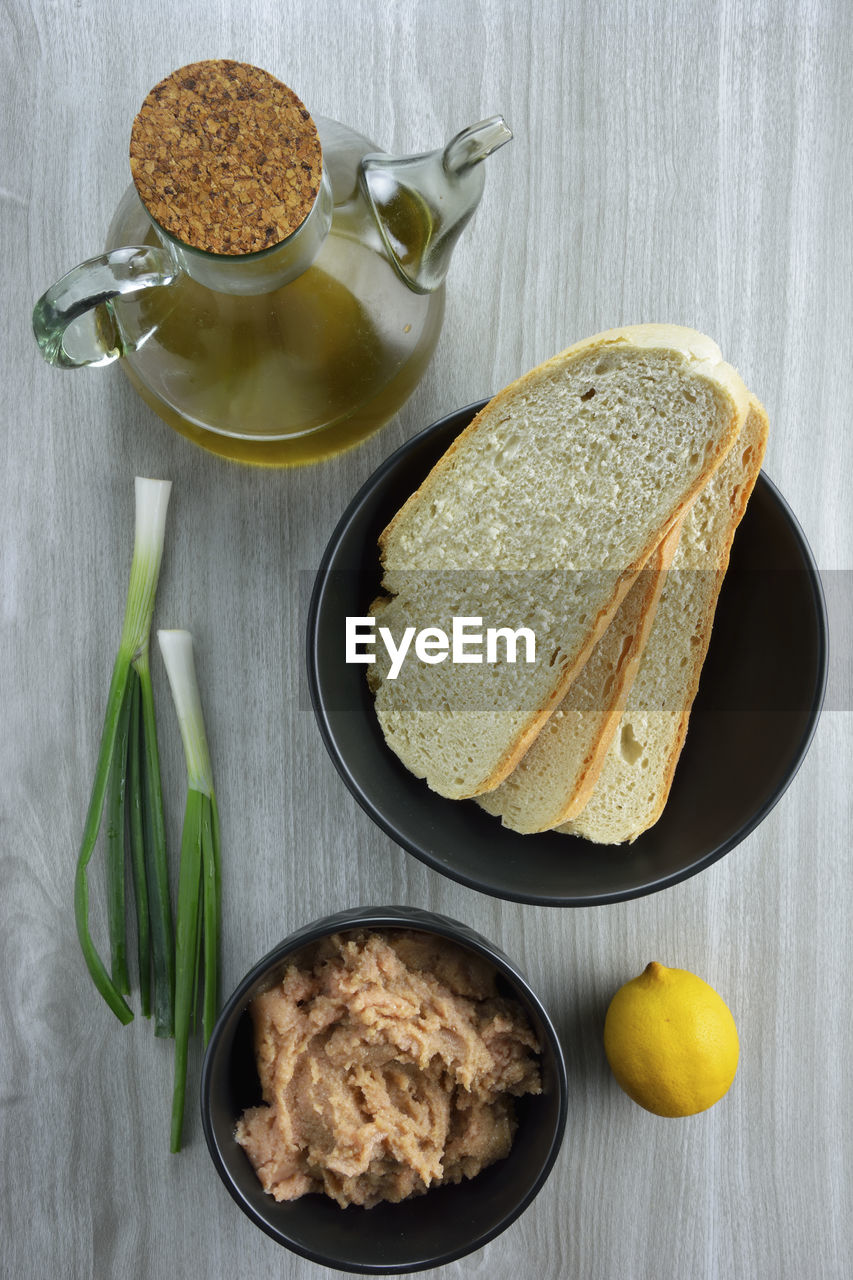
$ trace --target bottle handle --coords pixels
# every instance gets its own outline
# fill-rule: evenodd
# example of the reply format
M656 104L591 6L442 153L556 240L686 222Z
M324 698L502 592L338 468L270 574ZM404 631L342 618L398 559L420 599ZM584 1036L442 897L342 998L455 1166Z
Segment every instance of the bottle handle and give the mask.
M64 368L106 365L139 346L151 329L129 340L114 310L113 301L134 299L147 289L171 285L180 273L166 249L148 246L120 248L92 258L69 271L39 298L33 313L33 330L42 355L49 364Z

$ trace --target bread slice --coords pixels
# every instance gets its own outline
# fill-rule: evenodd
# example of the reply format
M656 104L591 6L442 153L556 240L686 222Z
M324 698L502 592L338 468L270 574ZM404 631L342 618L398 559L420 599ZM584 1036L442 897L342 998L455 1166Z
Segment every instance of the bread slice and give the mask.
M578 814L589 799L619 722L653 622L665 577L678 543L682 524L680 520L650 557L558 709L550 717L517 767L497 788L477 798L477 803L490 814L501 817L503 826L524 834L551 829Z
M536 662L425 663L412 657L393 681L383 661L371 668L377 715L386 740L407 767L441 795L460 799L492 790L513 770L584 664L640 569L729 451L746 412L747 390L710 339L687 328L648 325L606 332L577 345L535 369L498 394L465 429L380 536L386 598L375 605L383 624L398 642L406 626L449 628L453 616L482 617L484 627L528 627L536 636Z
M752 396L746 421L735 447L686 516L679 545L665 583L652 629L619 726L588 804L574 819L557 829L606 845L633 841L656 822L664 808L687 730L688 720L709 643L717 599L728 564L733 538L759 473L765 449L768 425L764 407Z

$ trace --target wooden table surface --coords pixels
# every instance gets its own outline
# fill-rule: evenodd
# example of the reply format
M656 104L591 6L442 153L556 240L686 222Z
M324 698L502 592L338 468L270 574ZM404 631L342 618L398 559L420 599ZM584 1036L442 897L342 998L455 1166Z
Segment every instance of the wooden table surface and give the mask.
M72 911L73 873L123 607L137 472L175 482L156 621L193 630L223 817L225 993L268 948L300 924L350 905L397 902L443 911L486 933L520 963L552 1012L565 1043L572 1094L565 1144L547 1186L521 1219L484 1250L434 1275L646 1280L710 1277L803 1280L850 1275L850 856L853 389L846 346L852 322L853 14L846 0L660 0L454 0L270 0L106 5L89 0L6 0L2 28L3 151L0 231L4 284L2 360L2 841L0 1051L3 1277L313 1277L328 1273L274 1245L237 1210L214 1172L193 1105L183 1154L167 1154L171 1052L140 1019L123 1032L95 994L80 958ZM765 468L797 512L824 575L833 624L833 669L825 710L807 760L786 796L743 845L698 877L643 900L581 910L534 908L479 895L427 869L384 837L349 796L326 754L308 704L303 669L304 584L348 498L394 448L433 418L487 394L578 337L640 319L688 323L712 335L767 406L772 426ZM33 300L67 268L100 250L112 212L129 179L126 155L131 120L149 87L175 67L208 55L255 61L292 84L314 112L344 120L393 151L426 150L482 116L503 112L516 139L489 162L484 201L453 262L445 327L430 371L396 420L362 446L317 468L263 473L217 461L170 432L136 397L118 369L61 373L43 364L29 330ZM712 1111L684 1121L661 1120L637 1108L614 1084L602 1052L601 1025L610 993L653 958L700 973L726 997L738 1020L743 1054L732 1093ZM183 800L183 764L159 656L154 666L170 840L177 844Z

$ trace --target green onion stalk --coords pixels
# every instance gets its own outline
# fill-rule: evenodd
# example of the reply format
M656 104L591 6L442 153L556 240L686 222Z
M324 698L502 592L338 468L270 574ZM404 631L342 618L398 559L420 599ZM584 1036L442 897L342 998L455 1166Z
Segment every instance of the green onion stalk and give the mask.
M199 998L203 988L201 1020L205 1047L213 1028L217 1008L218 962L221 903L218 814L209 753L194 663L192 637L188 631L160 631L158 638L173 697L185 753L188 787L183 827L175 935L176 957L175 1013L175 1066L170 1145L173 1152L180 1151L185 1101L189 1035Z
M130 990L126 938L125 830L129 830L132 874L137 922L137 954L142 1012L149 1017L153 974L155 1034L170 1037L174 1031L175 958L169 890L160 770L149 662L149 638L164 543L165 526L171 482L137 477L135 481L136 514L134 547L123 627L109 689L106 713L93 786L75 874L75 918L83 956L98 991L123 1025L134 1017L124 997ZM95 848L106 808L107 891L110 955L110 971L98 953L89 930L87 869Z

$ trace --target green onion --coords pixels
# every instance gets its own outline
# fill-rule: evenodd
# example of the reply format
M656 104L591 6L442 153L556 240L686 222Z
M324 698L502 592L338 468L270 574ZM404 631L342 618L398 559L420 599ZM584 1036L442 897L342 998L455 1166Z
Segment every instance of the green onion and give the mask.
M134 663L139 678L141 701L144 837L154 975L154 998L155 1036L172 1037L174 1030L175 955L169 887L167 854L160 768L148 650L147 644Z
M111 761L106 802L107 822L107 889L112 981L119 992L129 995L130 989L126 949L125 881L125 793L130 711L133 687L137 682L135 674L131 671L121 709L114 753Z
M143 1016L150 1017L151 1009L151 937L145 861L145 846L143 828L144 800L141 769L142 736L140 703L141 695L139 678L134 671L132 681L132 695L129 730L128 761L128 800L130 844L137 926L137 953L140 989L140 1000Z
M149 824L152 832L164 829L158 760L148 668L148 645L155 595L162 557L166 518L171 482L135 478L136 516L134 548L122 635L111 678L103 730L94 779L75 875L75 919L83 956L98 991L122 1023L127 1025L134 1017L121 991L128 989L124 935L124 815L126 762L130 752L128 746L136 673L140 681L145 743L144 788L151 799ZM108 848L108 889L111 953L113 973L111 977L95 947L89 930L87 869L97 842L109 788ZM160 958L167 983L172 945L168 887L164 880L157 891L165 890L164 901L158 896L158 919L162 927L164 910L168 923L159 942L166 954ZM173 1003L172 992L160 992L166 1026ZM163 864L165 868L165 844L163 840Z
M202 1032L205 1045L211 1033L217 1009L218 959L221 904L218 815L207 741L193 657L192 635L185 631L158 631L158 638L172 693L185 752L188 788L183 828L176 923L175 1064L171 1133L171 1151L180 1151L184 1115L189 1035L200 988L203 982Z
M202 933L199 909L199 895L201 872L201 813L203 798L200 792L190 789L187 796L182 836L181 856L175 938L176 952L175 1062L170 1144L172 1153L180 1151L185 1100L189 1035L198 982L198 940Z

